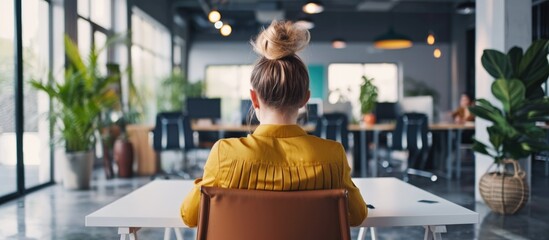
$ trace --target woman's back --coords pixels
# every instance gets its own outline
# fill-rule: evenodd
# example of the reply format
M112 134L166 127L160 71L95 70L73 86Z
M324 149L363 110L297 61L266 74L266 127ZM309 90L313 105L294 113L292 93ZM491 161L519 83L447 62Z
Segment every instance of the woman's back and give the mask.
M309 135L296 125L260 125L255 133L243 138L226 139L219 141L217 148L218 153L220 174L217 183L219 187L262 190L305 190L341 188L345 159L343 148L339 143Z

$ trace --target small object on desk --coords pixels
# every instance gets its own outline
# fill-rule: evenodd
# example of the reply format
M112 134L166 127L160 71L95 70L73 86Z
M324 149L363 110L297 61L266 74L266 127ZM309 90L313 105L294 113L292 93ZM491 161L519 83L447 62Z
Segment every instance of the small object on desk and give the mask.
M373 205L369 204L366 205L368 209L375 209L375 207Z
M417 202L426 203L430 203L430 204L434 203L438 203L438 201L428 200L420 200Z

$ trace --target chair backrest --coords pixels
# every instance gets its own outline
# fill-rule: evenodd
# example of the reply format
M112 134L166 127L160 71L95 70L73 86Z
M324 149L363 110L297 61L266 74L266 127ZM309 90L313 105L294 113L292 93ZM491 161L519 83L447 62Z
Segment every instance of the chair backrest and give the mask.
M197 240L254 240L258 239L265 240L294 240L333 239L350 240L347 200L347 190L341 189L298 191L270 191L231 189L208 187L201 187L202 195L201 199L197 235Z
M157 114L155 128L153 131L153 147L156 151L169 150L189 150L195 148L193 138L193 134L189 118L185 116L182 112L162 112Z
M347 151L349 145L348 136L348 118L346 114L342 113L329 113L323 115L318 118L315 131L315 135L322 138L327 139L333 140L341 143Z
M427 115L420 113L407 113L402 115L397 119L397 123L394 131L393 132L391 149L396 150L409 150L409 160L413 160L416 165L416 160L425 161L419 157L424 156L428 153L430 148L429 137L428 120Z

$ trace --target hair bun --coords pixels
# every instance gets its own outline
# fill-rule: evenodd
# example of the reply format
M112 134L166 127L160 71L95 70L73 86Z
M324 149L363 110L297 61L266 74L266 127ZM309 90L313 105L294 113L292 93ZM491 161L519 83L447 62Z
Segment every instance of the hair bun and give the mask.
M268 28L263 30L252 44L254 48L254 51L268 59L273 60L279 59L288 56L292 55L306 47L310 40L310 34L308 30L297 26L289 21L278 21L274 20Z

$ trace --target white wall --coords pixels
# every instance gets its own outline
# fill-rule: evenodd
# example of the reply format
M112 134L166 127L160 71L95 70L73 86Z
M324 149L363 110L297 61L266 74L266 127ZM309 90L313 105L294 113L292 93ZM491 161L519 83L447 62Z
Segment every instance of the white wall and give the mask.
M423 81L434 88L439 92L440 98L439 108L444 111L450 109L451 96L450 53L450 46L447 44L440 44L436 45L442 50L442 58L436 59L432 55L434 47L423 44L415 44L411 49L397 50L380 50L376 49L369 43L349 43L345 49L333 49L330 43L312 43L300 55L306 64L324 65L326 70L330 63L355 63L378 62L393 62L398 63L404 77L409 77ZM189 80L194 81L204 79L206 65L233 64L253 64L257 57L253 51L249 43L233 42L222 43L216 42L204 42L192 44L189 54ZM325 83L326 88L329 85Z

